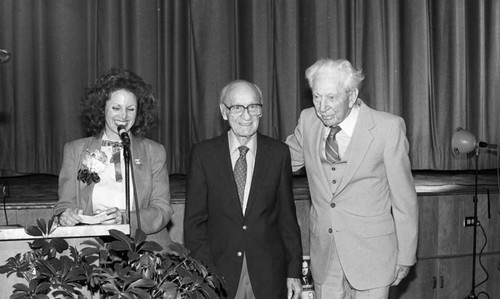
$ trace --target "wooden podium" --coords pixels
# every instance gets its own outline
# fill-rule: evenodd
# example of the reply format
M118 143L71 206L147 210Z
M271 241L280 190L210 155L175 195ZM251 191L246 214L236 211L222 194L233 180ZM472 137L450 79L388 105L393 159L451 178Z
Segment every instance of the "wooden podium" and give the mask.
M108 231L111 229L119 230L128 235L130 234L130 228L129 224L117 224L107 225L101 224L103 225L87 225L69 226L65 227L61 226L57 227L52 234L50 234L49 238L83 238L103 236L109 235ZM36 237L26 234L23 227L18 227L14 226L10 227L0 226L0 251L4 247L1 245L10 244L9 241L26 240L38 239L43 237Z
M83 246L80 244L85 240L101 236L109 236L109 230L113 229L118 230L130 236L130 224L114 224L112 225L81 225L70 227L57 227L49 237L50 239L57 238L62 238L66 240L69 246L73 246L80 250ZM23 227L10 226L10 227L4 226L0 228L0 265L4 265L9 257L13 257L18 253L23 254L31 250L27 243L44 237L36 237L26 234ZM28 282L13 275L7 278L7 275L2 274L0 277L0 284L3 294L8 298L13 290L12 286L17 283L21 283L28 284Z

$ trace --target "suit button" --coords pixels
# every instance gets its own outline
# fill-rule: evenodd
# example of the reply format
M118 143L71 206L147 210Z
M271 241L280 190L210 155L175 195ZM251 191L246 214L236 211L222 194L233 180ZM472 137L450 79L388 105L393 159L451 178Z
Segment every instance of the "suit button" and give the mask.
M334 171L337 169L334 167L332 167L331 170Z
M247 230L247 226L245 224L242 228L243 230Z
M332 202L330 206L332 207L330 208L335 208L336 206L336 204Z
M332 180L332 183L335 184L336 184L336 180Z
M240 257L242 256L242 252L237 252L237 256Z
M328 231L330 234L333 232L332 228L329 228Z

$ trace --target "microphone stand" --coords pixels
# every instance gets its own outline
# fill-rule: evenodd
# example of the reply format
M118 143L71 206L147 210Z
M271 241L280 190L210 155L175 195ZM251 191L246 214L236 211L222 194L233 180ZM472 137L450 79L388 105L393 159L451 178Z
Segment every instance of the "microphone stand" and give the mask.
M473 243L472 266L472 282L470 294L465 298L469 299L473 299L477 298L475 291L476 285L475 281L476 267L476 252L477 232L478 218L477 220L478 198L478 181L479 169L478 171L479 163L479 147L476 147L475 150L475 165L476 163L475 172L474 196L473 199L474 208L473 215L474 223L473 228L474 226L473 235Z
M2 199L3 197L2 203L3 207L3 211L5 219L6 224L4 225L0 225L0 228L2 228L17 227L15 228L23 227L19 224L9 224L9 220L7 212L7 207L6 205L7 199L10 195L9 194L9 185L8 181L4 181L6 182L0 182L1 190L0 190L3 194Z
M136 209L137 224L137 228L141 231L141 223L140 219L138 199L133 166L132 167L130 163L131 157L130 144L130 140L127 140L127 142L122 141L123 145L124 153L123 151L124 156L125 170L125 190L126 210L128 223L130 224L131 215L130 200L130 172L132 177L134 196L134 201Z
M123 147L123 151L125 167L125 200L126 206L127 220L130 224L130 173L129 169L130 165L130 141L126 142L122 140Z

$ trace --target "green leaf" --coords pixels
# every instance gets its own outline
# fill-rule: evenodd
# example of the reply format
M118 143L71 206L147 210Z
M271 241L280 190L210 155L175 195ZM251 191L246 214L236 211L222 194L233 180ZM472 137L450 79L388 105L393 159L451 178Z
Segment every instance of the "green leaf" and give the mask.
M64 282L71 284L75 284L75 285L79 286L85 282L86 278L85 274L81 268L72 268L67 274L65 277Z
M60 253L69 248L67 241L62 238L54 238L56 239L51 239L51 241L49 242L52 247L55 248L58 253Z
M186 256L189 254L189 250L187 250L182 244L175 242L173 242L168 245L168 248L175 253L180 256Z
M192 283L193 283L193 281L191 277L190 276L186 276L182 278L181 283L182 286L188 285Z
M157 252L161 252L163 249L163 247L159 244L157 242L151 241L146 241L145 243L141 245L140 250L142 251Z
M17 292L13 293L10 297L10 299L28 299L32 298L27 294L22 292Z
M41 232L45 235L48 233L46 221L42 218L38 218L37 221L37 225Z
M192 273L186 269L182 267L178 267L177 270L177 271L181 277L190 277L194 274Z
M84 247L86 248L81 249L81 253L83 257L89 257L94 255L98 256L100 252L100 249L96 248L88 247Z
M79 259L80 255L78 250L75 246L71 246L69 247L70 253L70 255L74 262L77 262Z
M51 287L51 283L47 282L42 282L36 286L35 291L37 293L43 293L49 291L50 287Z
M49 261L43 260L38 260L37 263L40 271L43 275L48 277L52 277L57 275L57 271L54 267Z
M24 228L26 234L30 235L31 236L43 236L43 232L36 226L29 226Z
M123 251L132 250L132 248L130 245L125 242L121 241L111 241L113 242L109 243L109 248L116 251Z
M131 275L127 277L126 278L124 281L124 285L130 285L139 280L143 278L142 277L141 273L137 272L133 272L129 274ZM123 270L123 275L122 273L121 277L125 277L128 271L127 270Z
M86 264L87 263L92 264L98 260L99 258L99 256L87 256L89 257L85 257Z
M146 235L141 229L137 228L134 236L135 242L138 246L139 245L145 241L147 237Z
M202 277L196 273L192 273L192 276L193 282L195 285L199 285L203 283L203 277Z
M137 299L137 296L134 294L130 292L124 292L120 294L122 298L129 299Z
M128 292L132 293L138 297L139 298L143 299L148 298L152 298L151 294L150 294L145 290L138 288L131 288L133 289L129 289Z
M39 249L43 247L43 244L47 243L47 240L43 239L36 239L32 241L34 242L28 243L31 249Z
M132 248L131 243L132 245L132 239L126 235L121 231L114 229L110 229L109 231L110 235L116 239L124 242L130 246L130 248Z
M208 298L218 298L218 296L214 290L206 285L207 284L202 284L201 286L200 284L201 291L207 299Z
M141 279L135 281L130 284L131 287L146 288L152 288L156 286L156 282L154 280L145 278L141 278Z
M195 259L191 259L191 260L195 267L198 272L201 273L202 276L205 277L208 275L208 271L204 265L199 261Z
M41 241L40 244L41 242L42 255L44 256L48 256L51 252L52 246L51 248L50 243L48 243L46 239L39 239L37 240L36 240L32 243L36 243L37 241Z
M31 291L35 292L39 284L38 280L34 279L30 281L29 285L30 291Z
M169 281L165 281L160 287L159 286L160 290L164 291L164 297L168 299L175 299L177 295L178 286L174 283Z
M120 292L116 285L111 283L107 283L102 286L102 288L103 290L112 294L119 294Z
M53 215L49 220L48 223L48 233L49 235L53 233L58 226L57 225L57 220L56 222L57 217Z
M101 248L105 247L105 245L103 241L99 238L94 238L96 239L91 240L93 239L86 240L81 243L82 245L86 245L93 246L97 248Z
M140 254L136 252L130 251L128 251L127 254L129 261L135 261L139 259L140 258Z
M30 289L26 284L18 283L13 285L14 291L20 291L24 292L29 293Z

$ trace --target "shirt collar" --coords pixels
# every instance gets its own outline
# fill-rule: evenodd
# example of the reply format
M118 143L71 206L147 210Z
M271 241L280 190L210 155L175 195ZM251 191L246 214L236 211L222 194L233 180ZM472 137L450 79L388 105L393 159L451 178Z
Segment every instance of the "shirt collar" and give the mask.
M360 105L356 103L355 103L349 114L338 126L340 126L342 130L341 132L343 132L349 136L352 136L356 122L358 118L360 109ZM329 135L330 131L330 127L325 126L324 129L324 136L325 138Z
M229 130L228 135L228 139L230 152L232 155L235 151L239 151L238 148L241 145L237 139L236 136L232 130ZM256 139L257 133L252 136L251 136L249 141L245 146L249 148L249 152L255 155L256 151Z
M355 103L349 114L343 121L339 124L342 130L350 136L352 136L356 122L358 118L359 114L360 106L356 104Z

